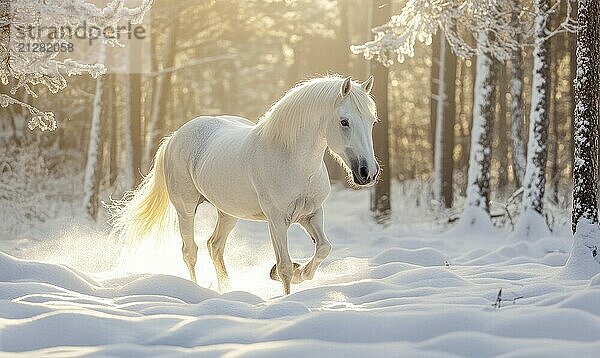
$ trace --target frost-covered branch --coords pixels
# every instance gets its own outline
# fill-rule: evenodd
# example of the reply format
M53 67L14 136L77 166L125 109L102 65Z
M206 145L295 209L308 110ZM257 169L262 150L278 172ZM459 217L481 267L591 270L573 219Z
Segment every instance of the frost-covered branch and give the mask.
M107 71L102 63L84 63L79 60L60 56L65 53L74 29L81 26L85 30L77 35L91 41L98 39L113 46L120 45L118 35L128 30L122 26L118 27L119 22L128 21L133 24L140 23L152 4L152 0L140 0L136 7L125 7L125 0L111 0L106 6L101 8L85 0L0 0L0 83L9 87L9 93L0 94L0 105L4 106L16 104L28 109L32 116L28 126L32 129L51 130L56 129L56 121L51 113L41 111L13 97L20 88L34 97L37 96L33 88L40 84L54 94L68 86L65 76L88 74L96 78Z
M363 54L366 59L375 59L386 65L390 65L396 61L402 63L406 56L413 57L414 47L417 41L429 45L437 30L442 30L453 51L457 56L464 57L485 53L501 61L508 60L514 52L524 46L533 45L535 11L531 0L520 1L508 0L409 0L398 15L392 16L389 22L373 29L374 39L361 45L352 46L352 51L356 54ZM546 15L546 18L556 10L562 2L567 2L567 15L558 27L548 32L548 38L560 32L576 30L576 22L573 18L571 0L556 0ZM484 42L479 41L479 33L486 33ZM518 22L513 18L517 14Z
M28 127L33 130L33 129L38 128L42 131L51 130L56 130L56 121L53 112L43 112L36 108L24 102L18 100L8 95L0 93L0 107L7 107L10 105L17 105L22 107L28 110L31 116L31 117L28 123Z
M550 14L555 14L560 7L563 2L566 3L566 12L565 16L558 25L554 29L550 29L546 35L545 40L558 34L567 32L570 33L577 33L577 15L578 14L574 13L572 3L578 0L557 0L553 5L548 12Z

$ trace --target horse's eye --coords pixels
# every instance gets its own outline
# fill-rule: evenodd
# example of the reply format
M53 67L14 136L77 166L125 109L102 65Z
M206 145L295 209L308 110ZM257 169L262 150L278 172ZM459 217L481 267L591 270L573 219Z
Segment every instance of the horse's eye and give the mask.
M342 118L340 122L340 123L343 127L347 127L349 126L349 122L346 118Z

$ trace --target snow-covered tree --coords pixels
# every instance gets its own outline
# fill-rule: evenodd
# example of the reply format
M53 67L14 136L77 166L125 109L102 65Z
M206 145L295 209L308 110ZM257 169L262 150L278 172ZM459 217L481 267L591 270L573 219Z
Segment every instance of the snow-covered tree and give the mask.
M577 58L577 71L575 85L576 102L575 113L575 131L574 135L575 147L575 155L573 177L573 203L572 226L575 234L572 252L567 263L567 267L576 270L577 274L590 276L596 274L600 271L600 256L598 252L600 245L600 230L598 212L598 128L600 112L599 104L600 92L600 76L599 72L600 54L600 5L597 0L578 0Z
M519 26L515 27L511 19L515 5L512 0L409 0L399 14L392 16L389 22L372 30L375 35L374 39L362 45L352 46L352 52L361 53L368 59L374 58L386 65L392 65L395 61L403 63L405 56L414 57L414 47L417 41L430 45L434 34L441 29L455 54L461 57L470 57L477 54L486 53L490 56L502 60L509 60L514 50L521 48L522 44L518 40L519 34L531 34L531 28L526 21L518 21ZM486 36L483 42L478 40L480 33L493 33L493 36ZM519 17L527 17L528 12L520 12Z
M466 206L463 221L472 224L482 216L474 213L478 211L489 212L489 183L491 163L491 139L493 126L494 98L494 75L491 64L493 58L503 61L512 60L512 70L511 92L513 96L512 109L512 125L515 165L518 182L524 175L525 185L524 215L517 230L528 234L533 223L541 223L547 229L543 216L543 202L547 151L546 147L548 119L548 38L561 31L571 30L573 25L569 15L571 7L567 0L567 16L557 29L549 29L548 16L561 4L560 0L533 0L533 9L528 1L508 0L409 0L398 16L393 16L387 24L373 29L375 36L373 40L351 49L357 53L361 53L367 58L375 58L388 65L395 61L402 62L405 56L413 56L416 40L430 45L434 33L442 29L446 39L456 54L463 57L477 55L476 77L475 82L472 138ZM521 48L530 42L534 44L534 66L529 153L526 167L521 129L523 121L522 108L522 91ZM440 171L437 167L434 172L439 175Z
M102 112L103 80L103 76L98 76L96 79L94 99L92 105L93 106L87 157L86 168L84 180L84 193L83 206L85 211L92 219L96 220L98 209L98 201L100 181L101 174L100 173L102 142L102 132L101 128ZM98 63L104 63L106 54L106 50L103 45L100 50Z
M487 220L483 225L489 225L489 203L491 156L491 142L494 116L495 82L491 59L508 60L522 45L517 34L526 34L531 31L526 21L514 21L514 0L409 0L398 16L393 16L387 24L373 29L375 36L373 40L359 46L352 46L354 53L361 53L368 59L375 58L388 66L396 60L402 63L405 56L413 56L416 41L431 44L433 34L441 29L448 43L456 55L463 57L477 56L473 119L467 195L465 212L461 220L471 226Z
M481 53L477 55L476 68L473 120L471 132L471 147L469 163L467 195L464 214L460 220L470 226L490 224L481 222L482 220L489 221L489 202L492 147L492 138L495 105L496 78L493 68L493 60L488 53ZM479 36L478 42L485 43L488 36L484 31Z
M524 192L523 197L523 209L515 231L515 236L522 237L541 236L550 233L544 217L544 198L546 179L547 143L548 133L550 96L549 92L550 86L549 51L550 43L547 37L550 33L549 27L550 23L549 18L550 0L535 0L535 40L533 55L532 98L531 103L529 136L527 154L527 164L523 181Z
M31 115L29 125L30 129L51 130L56 129L56 121L52 112L45 112L29 104L19 100L14 95L19 90L24 90L33 97L37 97L34 87L38 85L45 87L52 93L57 93L67 86L66 76L80 75L86 73L95 78L107 71L102 63L87 64L71 58L65 58L61 49L70 47L66 32L61 29L74 29L81 25L86 24L83 36L91 40L99 38L111 45L119 45L117 34L126 30L118 27L119 21L129 21L134 24L141 23L144 15L150 8L152 0L140 0L136 7L125 7L125 0L112 0L103 7L99 7L85 0L0 0L0 82L10 88L9 93L0 93L0 106L19 105L27 109ZM52 48L52 51L33 51L32 48L42 46L46 49ZM113 31L110 36L106 36L102 29Z
M514 235L520 238L526 237L543 236L549 233L549 229L545 219L544 210L544 199L546 179L546 165L548 153L547 144L549 120L550 98L550 37L562 31L572 31L571 6L567 0L567 16L555 30L550 28L550 18L554 13L554 9L560 5L560 1L544 0L534 0L535 30L533 56L532 95L530 111L530 124L527 157L527 161L523 183L524 192L522 213L517 224Z
M511 124L512 148L513 170L517 187L521 186L525 175L526 155L525 143L523 139L524 118L523 111L523 91L524 85L523 80L522 57L522 49L518 48L513 51L510 61L511 65L510 92L511 96L510 107ZM519 23L519 0L513 0L513 13L511 19L513 26L517 27ZM516 34L516 40L521 43L521 34Z

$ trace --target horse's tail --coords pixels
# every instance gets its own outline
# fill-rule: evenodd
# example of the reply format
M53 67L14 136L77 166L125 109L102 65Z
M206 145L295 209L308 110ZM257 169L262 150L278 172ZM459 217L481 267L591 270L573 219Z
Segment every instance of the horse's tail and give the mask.
M165 232L175 225L173 210L170 204L166 184L164 164L165 149L171 137L164 137L155 155L152 169L135 190L125 194L124 198L113 205L112 225L115 231L121 239L130 244L138 242L151 232L155 234L159 239L163 237Z

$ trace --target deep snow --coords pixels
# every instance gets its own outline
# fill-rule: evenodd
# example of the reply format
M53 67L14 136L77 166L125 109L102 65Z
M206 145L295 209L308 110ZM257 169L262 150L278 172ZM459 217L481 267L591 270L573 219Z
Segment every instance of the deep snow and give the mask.
M547 236L534 241L523 241L504 233L451 230L447 233L425 232L425 209L396 208L393 223L382 228L368 218L368 191L335 190L326 203L326 229L333 246L332 254L311 282L293 286L291 296L281 297L281 287L267 277L274 260L264 223L241 222L228 241L225 256L235 291L223 294L211 290L217 283L204 245L216 216L208 205L198 212L197 239L201 250L197 270L200 287L188 281L177 238L167 238L153 255L148 247L119 265L119 251L104 234L61 220L38 240L24 236L0 241L0 271L0 351L53 356L89 355L110 356L157 356L181 354L208 356L320 357L411 356L496 356L593 357L600 351L600 274L589 280L576 280L563 270L573 240L567 235ZM312 252L312 245L299 228L290 229L291 256L302 263ZM493 307L502 288L500 307ZM160 274L124 274L131 271ZM27 261L17 257L44 261Z

